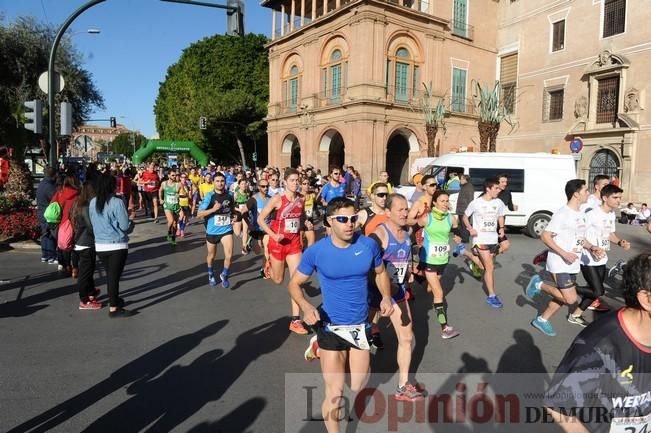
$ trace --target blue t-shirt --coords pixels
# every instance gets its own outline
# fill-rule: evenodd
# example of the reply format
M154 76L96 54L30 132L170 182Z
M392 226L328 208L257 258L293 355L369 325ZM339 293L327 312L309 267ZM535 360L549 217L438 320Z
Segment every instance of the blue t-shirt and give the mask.
M320 240L305 251L299 264L298 271L305 275L310 275L316 270L321 287L323 304L321 317L322 321L338 325L349 325L365 323L368 318L368 292L369 272L382 264L382 254L378 245L375 241L360 234L356 234L351 245L346 248L339 248L335 246L329 236Z
M344 197L345 193L345 185L340 183L338 187L334 187L328 182L323 188L321 192L321 197L328 203L333 199L339 197Z
M227 170L224 174L225 178L226 188L230 190L230 186L236 181L236 175L234 174L232 174L228 171Z
M210 208L217 202L221 204L220 209L206 218L205 223L207 235L224 235L233 231L231 217L232 219L233 197L226 191L218 195L215 191L210 191L205 196L198 209L199 210L206 210Z

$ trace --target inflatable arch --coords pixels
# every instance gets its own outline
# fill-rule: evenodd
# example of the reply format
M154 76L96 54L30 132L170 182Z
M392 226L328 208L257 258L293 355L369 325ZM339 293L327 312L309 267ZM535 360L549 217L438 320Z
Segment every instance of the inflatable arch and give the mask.
M154 152L169 152L188 153L203 167L207 166L209 161L209 157L194 143L190 141L158 140L149 140L147 144L136 151L133 156L133 161L135 165L139 165Z

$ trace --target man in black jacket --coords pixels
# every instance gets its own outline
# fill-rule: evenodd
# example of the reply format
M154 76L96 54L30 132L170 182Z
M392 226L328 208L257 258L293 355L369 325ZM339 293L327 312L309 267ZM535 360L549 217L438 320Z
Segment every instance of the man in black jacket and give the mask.
M44 174L45 176L38 185L36 193L37 209L37 216L41 229L41 248L42 252L41 263L58 264L56 252L56 242L44 217L44 213L56 192L56 170L51 167L46 167Z
M470 175L462 175L460 178L460 182L461 186L457 202L456 211L459 221L461 221L470 202L474 200L474 188L470 181ZM469 234L464 224L459 224L459 233L463 243L469 243Z

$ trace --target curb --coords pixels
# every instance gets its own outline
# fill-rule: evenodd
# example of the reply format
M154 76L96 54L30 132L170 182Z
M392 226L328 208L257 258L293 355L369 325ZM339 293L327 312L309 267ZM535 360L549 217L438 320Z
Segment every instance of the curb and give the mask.
M7 248L12 249L35 250L40 250L40 244L34 241L23 241L13 242L9 243L5 242L0 243L0 248L4 249Z

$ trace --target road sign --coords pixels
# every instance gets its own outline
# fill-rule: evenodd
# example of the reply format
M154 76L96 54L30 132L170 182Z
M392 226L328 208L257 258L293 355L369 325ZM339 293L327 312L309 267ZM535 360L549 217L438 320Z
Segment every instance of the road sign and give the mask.
M580 137L576 137L570 142L569 147L572 153L579 153L582 151L583 147L583 142L581 138Z
M580 153L573 153L572 155L575 161L580 161L582 158L582 154Z
M201 130L206 130L207 128L207 118L203 116L202 115L199 119L199 126Z
M48 94L48 72L46 71L40 75L38 80L39 88L46 94ZM55 94L64 89L65 83L64 79L59 73L55 73L55 88Z

